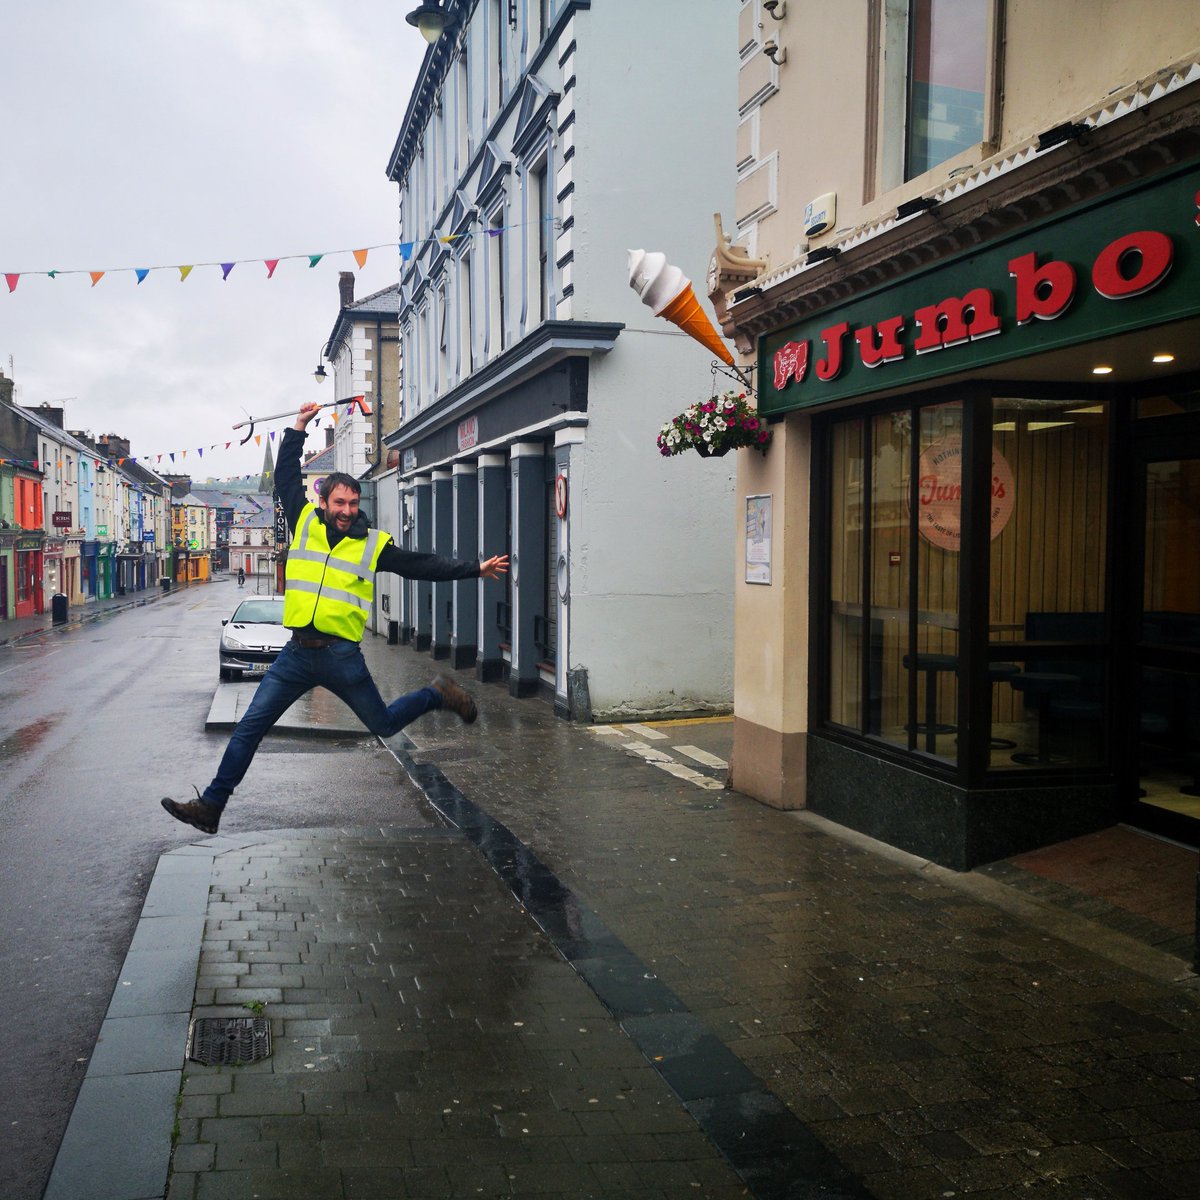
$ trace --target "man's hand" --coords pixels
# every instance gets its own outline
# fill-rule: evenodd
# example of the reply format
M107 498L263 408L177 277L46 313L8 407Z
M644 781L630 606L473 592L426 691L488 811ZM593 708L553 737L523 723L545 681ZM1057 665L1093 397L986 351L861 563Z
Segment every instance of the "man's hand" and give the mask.
M507 573L509 566L509 555L501 555L492 557L480 563L480 573L481 577L493 579L499 578L502 574Z
M323 406L311 401L303 404L298 413L293 428L301 432L305 432L308 424L317 414Z

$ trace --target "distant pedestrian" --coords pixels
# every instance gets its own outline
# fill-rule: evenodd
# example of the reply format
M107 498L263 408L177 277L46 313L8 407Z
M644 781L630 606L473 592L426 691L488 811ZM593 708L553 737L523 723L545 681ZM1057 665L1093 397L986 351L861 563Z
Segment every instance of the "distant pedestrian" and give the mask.
M245 569L239 566L237 573L237 578L238 588L243 588L245 581Z
M373 599L375 575L382 570L412 579L443 581L478 577L497 578L508 570L508 557L502 554L483 561L460 561L400 549L384 531L370 528L366 514L359 510L360 483L340 471L322 481L319 507L306 500L301 472L301 453L308 425L320 408L314 402L303 405L293 427L285 432L276 463L276 489L293 536L287 555L283 622L293 635L258 685L255 698L236 727L212 782L191 801L161 800L169 815L206 833L215 834L228 799L243 778L263 737L294 702L320 684L343 700L373 734L389 737L425 713L442 707L457 713L466 724L476 720L477 708L469 693L441 674L431 684L385 705L363 659L360 644Z

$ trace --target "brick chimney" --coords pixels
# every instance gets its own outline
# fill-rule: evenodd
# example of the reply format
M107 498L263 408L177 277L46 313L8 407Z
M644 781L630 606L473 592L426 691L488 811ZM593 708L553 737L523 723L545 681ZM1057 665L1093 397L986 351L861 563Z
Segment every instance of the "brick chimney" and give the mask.
M130 445L129 440L114 434L100 435L98 444L102 452L108 457L114 459L128 459L130 455Z
M354 294L355 280L354 273L349 271L341 271L338 278L340 305L343 309L350 307L354 301Z
M64 429L64 410L60 407L56 407L46 403L35 406L26 406L28 411L35 413L38 417L60 429Z
M13 399L14 382L6 377L0 371L0 402L10 404L12 403Z

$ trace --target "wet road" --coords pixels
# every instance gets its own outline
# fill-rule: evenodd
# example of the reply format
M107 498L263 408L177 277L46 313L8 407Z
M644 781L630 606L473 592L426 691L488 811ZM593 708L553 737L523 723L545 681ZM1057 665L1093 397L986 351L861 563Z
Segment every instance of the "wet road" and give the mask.
M203 732L217 680L219 624L240 598L232 584L220 580L85 624L0 647L0 1067L0 1194L7 1200L36 1200L42 1193L159 855L198 836L163 815L157 801L164 795L190 796L192 782L203 787L214 770L227 735ZM268 737L222 824L229 832L350 822L399 821L419 826L431 822L423 801L376 740L365 735L328 742Z

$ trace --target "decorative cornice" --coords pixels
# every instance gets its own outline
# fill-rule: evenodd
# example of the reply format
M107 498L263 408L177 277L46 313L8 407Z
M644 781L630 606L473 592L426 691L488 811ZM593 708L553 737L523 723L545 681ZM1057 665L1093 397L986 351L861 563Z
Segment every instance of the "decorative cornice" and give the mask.
M1193 84L1189 75L1186 85L1163 90L1152 108L1119 98L1110 105L1112 113L1139 110L1139 121L1089 120L1086 137L1041 151L1026 143L936 193L939 203L935 208L904 219L890 217L860 228L829 244L839 249L838 257L812 266L797 261L753 280L753 294L733 293L727 329L742 343L797 322L811 314L897 280L910 273L1021 228L1026 223L1066 209L1200 155L1200 78Z

